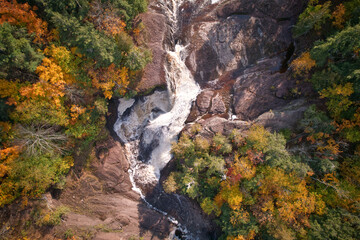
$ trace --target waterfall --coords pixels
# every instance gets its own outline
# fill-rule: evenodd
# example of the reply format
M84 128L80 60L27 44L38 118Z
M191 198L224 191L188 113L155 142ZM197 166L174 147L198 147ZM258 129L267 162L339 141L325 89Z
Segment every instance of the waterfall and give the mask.
M160 176L160 172L171 159L171 143L176 141L179 134L183 128L190 111L192 103L200 92L200 88L195 81L190 71L185 64L185 60L187 56L186 47L179 44L173 46L169 46L167 52L167 62L164 67L167 84L167 91L156 91L151 95L138 99L119 99L118 119L114 126L115 131L125 146L125 152L127 159L130 164L129 175L133 186L133 190L137 192L149 207L165 215L166 213L154 207L146 201L142 191L149 186L154 186L158 183ZM161 6L171 25L170 31L173 36L178 29L178 16L179 6L187 0L161 0L156 3ZM181 231L186 232L186 229L182 228L174 218L168 217L170 221L176 224Z

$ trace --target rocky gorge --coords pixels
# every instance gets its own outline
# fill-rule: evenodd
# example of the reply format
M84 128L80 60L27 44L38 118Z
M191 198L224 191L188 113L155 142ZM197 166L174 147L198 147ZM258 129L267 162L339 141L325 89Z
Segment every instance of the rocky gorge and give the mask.
M217 132L228 134L234 129L244 130L254 123L260 124L270 129L277 130L295 127L298 120L309 105L303 93L311 93L310 87L305 84L297 84L288 70L288 64L296 50L296 44L291 37L291 28L306 2L292 1L287 2L275 1L259 1L252 3L241 1L171 1L167 2L151 1L148 12L140 16L148 32L147 37L154 56L153 62L147 66L139 86L140 91L144 85L151 89L167 84L168 90L161 94L172 94L177 85L165 80L170 77L167 68L171 62L168 51L175 51L178 44L185 46L185 50L179 53L195 81L199 84L201 91L192 103L191 110L184 127L185 131L195 123L202 125L201 135L211 138ZM199 206L186 197L175 194L171 195L165 193L156 181L148 185L142 180L136 180L148 204L176 219L188 232L187 239L217 239L218 230L208 217L202 214ZM141 130L138 158L145 163L152 164L151 154L159 145L159 139L156 137L144 144L144 130ZM155 100L147 111L155 112L156 116L150 118L150 122L171 110L174 105L170 102L170 107L162 105L158 101L168 104L165 96ZM170 161L161 172L160 183L171 172L174 164ZM140 106L150 102L144 98ZM131 112L136 103L125 110ZM141 128L149 122L145 119ZM124 105L120 99L119 109ZM161 92L157 91L148 98Z
M292 38L291 29L307 1L299 0L257 0L253 1L237 0L174 0L170 1L150 0L148 12L141 14L138 19L145 25L146 33L143 37L152 53L153 60L145 69L137 90L151 94L131 99L117 99L110 102L107 124L111 134L106 140L96 146L90 162L81 173L68 176L68 183L60 195L48 194L44 197L49 208L65 204L71 207L72 211L67 214L62 224L37 237L44 239L52 239L70 229L86 239L202 239L218 239L219 230L214 222L204 213L196 202L182 195L164 193L161 183L175 167L168 150L181 131L188 131L195 122L202 126L201 135L209 138L218 132L228 134L234 129L247 130L251 124L257 123L274 130L296 127L296 123L310 104L305 95L312 92L307 84L298 84L292 77L288 67L288 63L298 47ZM185 87L168 79L177 79L181 82L185 78L189 78L189 83ZM166 161L155 162L166 148ZM176 98L182 94L192 94L185 100ZM180 112L184 118L178 119ZM143 172L136 176L135 171ZM138 192L133 191L137 187Z

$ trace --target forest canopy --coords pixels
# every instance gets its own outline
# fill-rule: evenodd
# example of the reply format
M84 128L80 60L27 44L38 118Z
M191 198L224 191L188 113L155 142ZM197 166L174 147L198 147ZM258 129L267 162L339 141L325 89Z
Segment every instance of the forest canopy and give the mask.
M142 27L133 20L140 13L147 10L147 0L123 0L105 1L71 0L67 1L51 0L10 1L0 0L0 143L0 207L10 203L19 197L24 200L28 198L37 198L50 188L63 188L65 176L74 163L74 157L85 153L89 146L104 133L104 129L108 100L114 96L118 97L136 93L132 87L137 80L139 74L151 57L145 47L134 43Z
M258 239L360 239L360 234L360 178L360 60L359 56L360 44L360 0L338 1L328 1L310 0L293 29L293 36L298 48L289 66L292 77L298 82L310 82L315 94L310 95L317 104L309 107L305 112L296 129L284 129L278 133L269 131L261 126L254 125L246 131L235 131L225 136L219 133L211 138L202 135L201 127L195 126L189 131L184 131L177 143L173 145L172 151L177 165L177 170L169 175L162 185L167 193L182 193L196 200L206 214L217 222L222 231L221 239L247 240Z

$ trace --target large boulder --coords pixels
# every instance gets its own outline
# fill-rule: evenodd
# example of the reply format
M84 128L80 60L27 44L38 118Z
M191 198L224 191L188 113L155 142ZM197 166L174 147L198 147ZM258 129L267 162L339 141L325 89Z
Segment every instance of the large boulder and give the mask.
M150 11L140 15L139 17L144 25L146 30L146 41L147 47L151 50L152 54L152 62L148 64L145 68L141 79L136 89L141 92L145 92L154 89L155 87L162 86L166 85L165 73L164 68L166 53L163 47L163 42L166 36L167 30L166 24L166 20L165 15Z

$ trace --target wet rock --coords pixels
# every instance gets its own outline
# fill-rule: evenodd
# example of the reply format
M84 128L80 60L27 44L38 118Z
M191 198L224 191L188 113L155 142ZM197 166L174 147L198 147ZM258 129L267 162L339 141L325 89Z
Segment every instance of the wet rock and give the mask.
M72 229L79 234L84 232L91 233L93 239L128 239L135 236L142 236L146 239L165 239L174 227L163 215L148 208L146 204L141 200L139 195L132 190L132 186L127 172L129 165L125 158L122 146L117 142L111 139L95 147L100 148L107 148L110 152L102 159L94 159L91 164L91 169L93 169L93 173L85 171L79 179L68 180L68 185L62 194L59 202L70 207L73 211L67 215L62 226L55 228L54 231L61 232L63 227Z
M129 167L129 164L126 159L121 146L119 142L112 141L108 141L106 145L97 146L97 148L103 149L107 149L108 154L104 156L104 157L100 159L102 161L95 161L92 166L96 169L94 173L96 177L100 179L105 180L105 188L108 191L114 191L123 192L129 190L129 182L127 179L127 171ZM91 181L84 181L88 183L91 183Z

